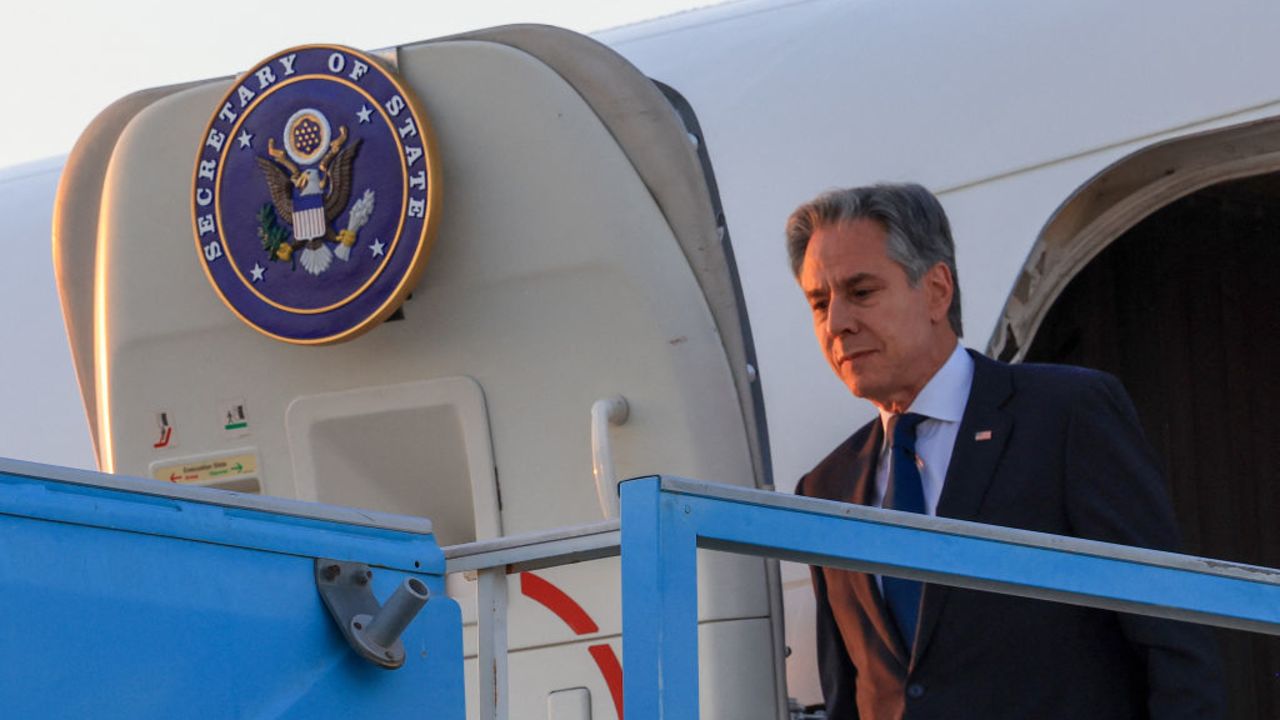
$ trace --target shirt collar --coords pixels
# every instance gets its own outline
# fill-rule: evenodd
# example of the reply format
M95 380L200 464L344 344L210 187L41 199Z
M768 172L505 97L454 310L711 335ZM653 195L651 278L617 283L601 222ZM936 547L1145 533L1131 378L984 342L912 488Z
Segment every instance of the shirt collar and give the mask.
M962 418L972 384L975 364L963 346L958 341L955 348L945 363L931 378L913 401L907 412L922 414L928 419L946 422L959 422ZM893 414L880 410L880 419L887 438ZM886 447L891 443L885 442Z

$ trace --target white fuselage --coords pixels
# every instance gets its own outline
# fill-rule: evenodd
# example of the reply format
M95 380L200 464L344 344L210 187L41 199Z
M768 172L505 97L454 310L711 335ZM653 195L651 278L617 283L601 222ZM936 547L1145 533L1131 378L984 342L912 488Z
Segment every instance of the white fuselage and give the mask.
M807 306L789 270L783 244L783 222L796 205L829 188L883 181L917 181L938 193L949 215L957 245L966 345L983 352L1003 348L1007 312L1022 301L1012 295L1023 279L1053 276L1053 267L1030 267L1047 229L1062 218L1061 209L1136 154L1157 145L1280 116L1280 90L1268 78L1280 59L1280 5L1233 0L1112 3L1104 0L992 1L978 6L960 3L818 2L745 2L629 26L597 35L651 77L680 91L698 114L719 187L757 353L768 424L772 476L778 489L789 493L800 476L876 411L851 395L830 371L813 336ZM0 174L0 212L11 232L0 274L0 303L12 342L1 358L0 402L8 419L0 436L0 455L81 467L93 463L88 435L61 329L48 257L49 217L59 162L18 167ZM802 568L789 567L783 577L791 633L806 634L808 579ZM800 658L790 670L791 694L813 703L817 691L812 667ZM301 192L319 191L318 175Z

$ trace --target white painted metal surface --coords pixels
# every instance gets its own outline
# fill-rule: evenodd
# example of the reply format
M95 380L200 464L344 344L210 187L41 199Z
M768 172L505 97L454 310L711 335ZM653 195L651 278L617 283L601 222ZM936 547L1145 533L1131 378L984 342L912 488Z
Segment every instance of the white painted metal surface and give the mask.
M506 567L482 568L478 573L479 649L477 661L479 675L477 694L480 720L505 720L509 717L508 686L508 588Z
M420 95L440 141L444 200L433 255L401 318L351 342L319 348L284 345L243 326L213 295L195 260L186 197L190 154L227 81L199 84L147 103L125 124L101 162L103 202L59 213L69 226L96 226L96 233L64 234L58 248L94 248L92 381L103 464L114 471L217 484L227 475L199 474L212 463L235 466L237 484L252 479L268 494L433 516L443 542L464 542L597 520L618 479L660 469L754 485L757 476L740 395L742 347L731 348L724 309L702 289L703 274L727 286L729 274L689 238L715 238L715 216L687 133L653 84L608 49L562 31L547 60L515 45L481 36L405 46L393 52L400 75ZM620 636L618 560L610 557L583 567L550 569L514 587L490 573L451 587L468 608L466 640L477 683L486 688L510 685L519 713L546 708L546 694L573 681L590 689L594 711L606 715L617 702L617 675L600 654ZM703 620L720 640L707 645L710 665L741 665L735 674L707 674L708 718L772 717L785 706L779 604L765 560L708 554L700 565L707 589L701 598ZM591 77L552 68L568 46ZM494 692L470 716L506 716ZM655 176L691 190L673 199ZM518 35L557 40L556 31L529 28ZM509 624L482 621L507 611ZM506 672L517 659L533 671ZM636 136L652 137L657 146L636 145ZM595 437L586 413L603 397L594 414Z
M590 720L591 716L590 705L590 691L581 687L554 691L547 696L547 720Z
M1141 0L1119 3L1104 0L994 1L980 3L814 0L737 3L621 28L598 36L649 75L678 89L697 110L716 172L754 332L769 419L775 482L782 491L874 412L850 395L830 373L812 338L809 317L788 270L781 237L786 217L795 206L828 188L882 181L917 180L942 196L956 239L967 345L984 350L1027 252L1058 206L1091 177L1132 152L1167 138L1280 113L1280 86L1264 79L1280 58L1273 31L1280 26L1280 5L1256 0Z
M1280 87L1266 79L1280 57L1273 30L1280 25L1280 5L1253 0L1146 0L1120 4L1096 0L982 3L805 0L738 3L617 29L598 36L647 74L680 90L698 112L717 177L752 325L769 423L773 478L784 492L824 453L873 415L832 377L812 339L806 308L787 269L781 240L783 220L796 204L827 188L884 180L918 180L941 194L957 239L967 345L986 349L1030 250L1062 204L1100 172L1153 144L1280 115ZM34 240L4 246L13 278L0 283L0 303L26 354L0 357L4 376L43 379L4 385L5 401L23 409L7 416L0 453L74 465L85 464L87 440L69 446L63 439L83 432L82 414L70 401L43 401L73 388L61 339L48 323L57 313L24 270L48 257L43 240L55 163L37 173L0 181L0 202ZM810 595L804 568L785 566L787 621L795 651L789 661L789 693L809 703L818 697L812 659L805 651ZM565 476L585 477L591 454L586 431L577 450L518 451L495 439L512 429L508 420L494 420L495 458L503 474L527 467ZM545 269L538 257L514 247L525 270L483 275L474 295L493 318L524 296L507 283ZM634 421L613 430L618 474L651 471L652 445L634 442L641 428L668 420L637 406ZM582 428L582 408L619 390L636 399L635 386L588 382L567 391L575 409L538 418L544 425ZM509 533L600 517L596 490L587 482L541 523L515 522ZM458 168L490 171L518 152L538 150L514 136L497 149L477 145L459 149ZM442 359L457 372L477 377L505 373L496 360L517 335L507 335L478 366ZM443 257L430 284L482 268L472 257ZM520 382L493 387L503 403L530 405ZM226 334L225 318L196 314L183 320ZM139 189L139 206L153 208L165 182L157 177L155 187ZM732 412L719 404L683 421L697 425ZM343 362L364 362L384 350L376 340ZM687 327L706 327L703 319L664 328L660 335L674 340ZM146 372L122 382L145 401ZM403 367L391 362L383 371L389 383L409 378ZM489 225L478 230L517 237L522 227ZM331 379L308 381L309 392L337 389ZM282 430L264 436L262 445L286 446ZM694 469L685 474L719 479L732 473ZM672 301L660 309L674 318L686 309ZM459 342L476 340L478 333L457 333ZM420 293L408 310L426 306ZM573 290L602 291L605 283ZM480 115L459 122L488 122Z
M290 459L295 467L298 498L308 500L328 498L328 502L439 518L435 525L438 542L457 543L496 538L502 534L491 438L483 391L472 378L457 376L300 396L291 401L284 412ZM414 436L412 442L402 442L407 429Z
M0 213L5 229L0 245L0 327L5 341L0 354L0 449L0 456L85 469L96 467L58 302L49 244L54 196L62 163L60 157L0 170Z

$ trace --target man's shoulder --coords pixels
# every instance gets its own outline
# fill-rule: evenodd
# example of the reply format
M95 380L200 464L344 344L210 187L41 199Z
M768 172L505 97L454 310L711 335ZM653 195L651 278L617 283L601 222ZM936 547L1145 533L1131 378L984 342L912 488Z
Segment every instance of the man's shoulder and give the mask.
M1044 427L1059 427L1075 418L1092 418L1119 417L1136 423L1136 410L1122 383L1113 375L1099 370L1071 365L1030 363L1008 364L982 357L975 357L974 388L969 401L998 407L1023 419L1034 418Z
M1066 364L1034 363L1010 364L970 352L975 361L975 372L979 375L1006 375L1015 393L1029 394L1048 401L1056 400L1069 403L1091 397L1097 394L1110 395L1123 388L1116 377L1101 370Z
M870 441L871 435L880 419L876 418L867 423L841 443L802 477L796 488L796 493L800 495L829 499L841 499L846 498L853 479L852 467L860 454Z

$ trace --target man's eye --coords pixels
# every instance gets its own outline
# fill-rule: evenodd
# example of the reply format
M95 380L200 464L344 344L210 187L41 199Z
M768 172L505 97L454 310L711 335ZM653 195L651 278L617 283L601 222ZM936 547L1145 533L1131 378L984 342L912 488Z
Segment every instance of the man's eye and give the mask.
M873 288L860 288L851 292L852 298L856 300L864 300L873 296L877 289Z
M821 312L825 311L828 303L824 300L825 301L815 301L811 303L811 308L814 313Z

